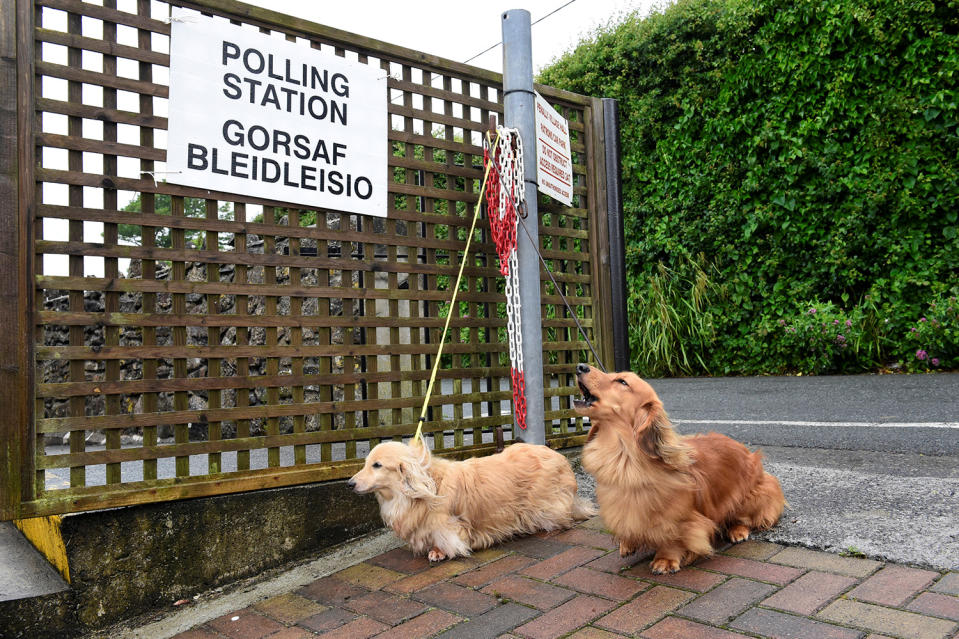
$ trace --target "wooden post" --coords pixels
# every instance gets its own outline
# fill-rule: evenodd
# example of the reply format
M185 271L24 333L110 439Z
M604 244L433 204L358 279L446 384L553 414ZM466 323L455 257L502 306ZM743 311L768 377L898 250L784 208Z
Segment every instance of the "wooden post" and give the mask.
M604 114L602 100L598 98L591 98L591 104L586 110L589 126L586 131L587 163L591 169L587 177L587 205L589 217L589 228L593 230L590 240L592 287L594 299L611 300L606 304L594 304L592 310L594 323L593 334L596 341L597 356L615 370L613 342L613 310L609 305L613 299L611 280L609 218L608 214L609 200L605 146Z
M3 452L0 464L0 519L7 520L20 516L22 503L33 498L33 413L34 409L33 320L33 286L31 241L34 198L33 93L34 73L33 68L33 6L30 0L0 3L0 328L0 448Z

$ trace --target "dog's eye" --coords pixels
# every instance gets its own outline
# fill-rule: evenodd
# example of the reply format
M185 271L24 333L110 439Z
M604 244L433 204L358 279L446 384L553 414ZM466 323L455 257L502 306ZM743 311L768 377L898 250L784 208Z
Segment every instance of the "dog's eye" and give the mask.
M382 467L382 464L379 462L375 462L371 465L374 469L378 469Z
M628 388L629 386L628 382L626 380L622 379L619 379L615 381L617 381L624 386Z

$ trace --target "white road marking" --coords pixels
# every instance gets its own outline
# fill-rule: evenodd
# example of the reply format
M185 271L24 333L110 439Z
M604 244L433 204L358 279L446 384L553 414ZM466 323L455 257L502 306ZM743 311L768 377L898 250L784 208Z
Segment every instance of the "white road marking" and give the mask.
M840 422L806 421L758 420L729 420L707 419L674 419L673 422L678 425L687 424L741 425L764 425L810 427L843 428L869 427L874 428L925 428L948 429L959 429L959 422Z

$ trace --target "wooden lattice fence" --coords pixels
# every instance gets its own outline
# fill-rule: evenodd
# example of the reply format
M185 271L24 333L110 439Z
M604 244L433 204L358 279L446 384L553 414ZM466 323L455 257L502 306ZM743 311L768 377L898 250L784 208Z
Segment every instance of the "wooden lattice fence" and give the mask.
M500 75L235 2L216 0L174 3L383 69L389 93L389 210L386 219L286 207L282 204L164 183L170 5L144 0L89 2L74 0L20 0L3 3L3 186L2 233L3 411L0 434L6 454L0 512L5 519L280 486L344 477L354 472L370 444L413 432L426 385L482 174L481 136L491 114L502 114ZM494 426L512 429L503 286L485 221L466 262L466 276L425 431L434 434L434 447L459 455L488 452ZM595 99L538 86L538 90L569 119L574 161L575 207L543 200L539 225L542 253L593 342L610 361L610 315L601 302L609 291L602 110ZM586 344L546 275L542 286L547 437L555 446L583 441L583 424L571 409L574 364L587 359Z

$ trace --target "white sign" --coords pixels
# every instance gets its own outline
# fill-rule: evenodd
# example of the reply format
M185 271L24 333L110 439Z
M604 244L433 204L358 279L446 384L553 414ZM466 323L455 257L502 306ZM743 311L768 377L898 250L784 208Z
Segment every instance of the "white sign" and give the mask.
M572 166L568 122L541 96L536 92L535 99L535 118L537 145L537 179L539 191L559 201L568 206L572 206L573 184Z
M382 70L192 12L180 12L173 20L171 37L169 117L167 162L168 182L300 205L379 216L386 216L388 163L386 85Z

